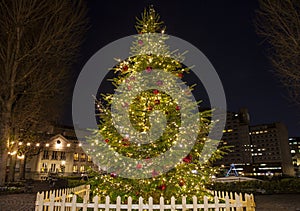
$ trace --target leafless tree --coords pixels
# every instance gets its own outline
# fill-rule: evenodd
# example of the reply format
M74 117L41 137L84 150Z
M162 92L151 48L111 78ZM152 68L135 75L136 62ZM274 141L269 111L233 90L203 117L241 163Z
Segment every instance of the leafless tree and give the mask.
M257 11L257 14L255 22L257 33L263 37L268 43L269 48L267 52L276 73L283 84L288 90L290 95L290 99L300 105L300 0L259 0L260 7Z
M83 35L86 30L86 7L82 1L62 0L1 0L0 5L0 84L0 152L1 156L0 163L0 186L4 184L5 180L6 165L8 152L8 148L18 142L27 131L40 131L52 121L56 115L62 101L59 97L63 90L64 86L64 81L79 49Z

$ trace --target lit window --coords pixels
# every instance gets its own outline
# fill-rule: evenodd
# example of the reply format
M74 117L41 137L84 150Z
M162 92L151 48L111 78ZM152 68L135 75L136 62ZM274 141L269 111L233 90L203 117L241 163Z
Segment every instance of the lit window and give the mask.
M70 143L69 144L68 142L67 147L70 147Z
M85 167L86 166L82 165L80 167L80 172L84 172L85 171Z
M47 163L42 163L41 170L39 170L43 173L48 171L47 167Z
M78 153L74 153L74 160L77 161L79 160L79 156Z
M81 161L83 161L84 162L86 158L85 154L83 152L80 157Z
M91 156L88 156L88 162L91 162L92 160Z
M78 172L78 166L77 165L73 165L73 172Z

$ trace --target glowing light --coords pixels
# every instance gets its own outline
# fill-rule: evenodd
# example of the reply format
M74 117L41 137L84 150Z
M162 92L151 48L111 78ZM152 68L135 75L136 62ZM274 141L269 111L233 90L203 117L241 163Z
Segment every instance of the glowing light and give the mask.
M49 147L49 143L48 143L44 146Z
M20 155L20 157L18 154L17 158L20 159L24 159L25 156L24 155Z

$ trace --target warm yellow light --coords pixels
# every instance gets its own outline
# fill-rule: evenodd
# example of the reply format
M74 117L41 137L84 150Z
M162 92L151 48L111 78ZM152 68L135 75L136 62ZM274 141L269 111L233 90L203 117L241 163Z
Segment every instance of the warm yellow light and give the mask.
M79 147L83 146L81 145L83 144L79 143Z
M64 165L66 164L66 161L62 161L61 164Z
M40 143L37 143L36 146L39 147L40 145Z
M68 142L67 147L70 147L70 143L69 144Z
M24 155L20 155L20 157L18 154L17 158L20 159L24 159Z
M24 143L20 142L19 141L19 145L22 145Z
M9 154L14 155L17 153L17 152L18 151L14 151Z
M49 143L48 143L44 146L49 147Z
M30 146L32 144L28 142L27 145L28 146Z

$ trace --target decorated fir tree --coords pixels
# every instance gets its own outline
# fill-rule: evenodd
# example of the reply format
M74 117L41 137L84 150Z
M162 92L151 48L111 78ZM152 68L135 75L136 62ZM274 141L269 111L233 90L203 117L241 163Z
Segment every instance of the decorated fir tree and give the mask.
M90 147L88 153L92 154L98 164L105 172L94 172L94 177L89 181L94 195L105 196L109 195L114 201L117 196L121 196L124 203L129 195L135 200L141 196L145 198L152 196L157 203L161 195L167 198L178 197L184 195L191 199L194 195L198 197L209 194L205 186L211 182L211 178L217 171L211 165L214 160L220 158L221 153L219 150L209 158L205 158L206 162L201 162L201 151L205 142L209 141L207 135L211 124L209 116L210 112L199 112L197 103L190 100L192 95L192 87L188 87L181 79L189 72L189 68L183 65L183 54L171 52L166 42L168 36L164 34L165 28L158 14L151 7L142 14L141 19L137 19L136 27L138 34L131 48L131 57L119 62L113 69L115 76L111 81L116 87L116 93L102 95L97 103L99 130L95 131L95 136L88 139ZM184 97L175 99L177 95L184 95ZM177 93L179 88L182 93ZM196 139L192 143L190 139ZM184 113L185 119L181 118Z

